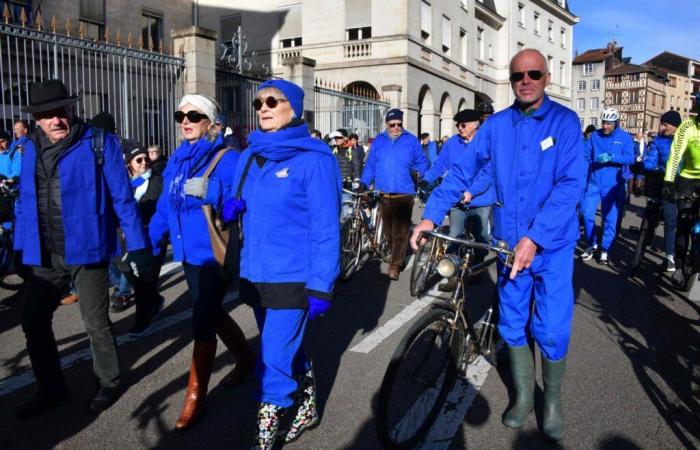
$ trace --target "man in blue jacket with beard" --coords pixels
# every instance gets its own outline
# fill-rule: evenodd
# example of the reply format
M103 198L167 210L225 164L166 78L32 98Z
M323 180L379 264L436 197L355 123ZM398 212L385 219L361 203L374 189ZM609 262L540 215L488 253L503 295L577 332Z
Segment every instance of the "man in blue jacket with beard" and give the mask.
M483 177L493 182L499 206L494 209L492 239L505 241L515 252L511 267L506 267L502 261L498 268L498 286L500 302L499 331L508 346L516 397L512 407L505 412L502 419L506 427L521 428L534 406L534 362L529 342L536 341L541 351L544 398L543 431L548 438L555 440L562 438L564 427L560 389L564 373L574 307L573 276L574 249L579 234L576 207L581 192L584 167L579 118L573 111L549 99L544 92L551 78L545 57L535 49L525 49L515 55L510 64L510 81L516 100L512 106L491 116L481 127L470 145L486 163L470 186L484 184ZM422 221L415 229L410 242L414 248L418 247L421 232L431 230L442 221L444 215L469 187L471 174L459 160L428 200Z
M398 280L400 270L407 251L408 233L411 222L415 189L410 173L415 170L421 178L430 166L423 152L418 138L403 128L403 112L395 108L388 111L385 120L387 129L374 139L360 182L361 189L374 183L376 189L383 193L381 214L384 225L384 230L388 235L392 251L391 261L387 275L392 280Z
M99 133L75 116L73 106L80 98L69 96L64 84L57 79L29 85L29 104L22 111L32 114L38 127L34 138L27 141L22 161L19 198L16 221L15 249L23 251L23 263L32 267L31 279L27 280L22 325L26 337L28 353L38 385L38 392L17 409L17 416L25 420L68 402L69 393L61 368L56 341L52 329L52 317L72 279L80 293L80 311L90 342L93 360L93 369L100 385L88 408L97 414L108 408L118 398L119 368L117 353L108 313L108 261L119 252L116 227L120 225L126 237L128 253L126 260L141 273L148 269L150 251L131 189L117 137L109 132L99 138Z
M599 264L608 265L608 252L616 236L618 228L618 217L622 214L627 181L625 167L635 163L635 153L632 139L629 134L619 127L619 113L615 108L606 107L601 114L602 128L593 133L584 151L586 161L589 166L589 175L582 206L582 212L584 219L585 237L589 247L580 255L583 261L593 258L594 252L598 250L597 236L594 234L596 214L599 204L601 204L601 210L603 234L599 258Z

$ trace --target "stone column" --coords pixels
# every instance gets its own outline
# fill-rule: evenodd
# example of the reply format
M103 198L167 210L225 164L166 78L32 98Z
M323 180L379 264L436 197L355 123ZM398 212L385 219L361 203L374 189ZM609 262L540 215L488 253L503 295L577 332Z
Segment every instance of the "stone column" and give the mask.
M389 101L392 108L401 108L401 102L402 86L398 85L387 85L382 87L382 91L385 97L387 97Z
M309 126L313 127L315 122L314 114L315 106L314 81L316 61L312 59L301 56L297 56L284 59L280 62L284 66L283 78L296 84L304 89L304 119Z
M216 64L215 43L218 35L215 31L196 26L192 26L172 31L171 36L174 41L174 55L185 59L184 82L184 94L201 94L216 98Z

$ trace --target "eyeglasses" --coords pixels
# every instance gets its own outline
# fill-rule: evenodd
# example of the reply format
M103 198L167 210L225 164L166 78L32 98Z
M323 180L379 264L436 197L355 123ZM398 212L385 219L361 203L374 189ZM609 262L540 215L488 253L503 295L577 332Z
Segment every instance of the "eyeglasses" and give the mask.
M458 129L462 129L467 128L468 124L469 123L463 122L465 123L458 123L457 126Z
M401 128L402 126L402 122L397 122L395 123L387 123L387 127L390 128Z
M530 79L536 81L540 80L544 75L546 73L538 70L531 70L524 72L514 72L510 74L510 83L514 83L522 81L524 77L526 73Z
M136 164L148 163L147 162L149 161L147 157L138 157L133 160L137 163Z
M272 96L268 96L268 97L264 99L264 103L268 108L273 109L277 107L280 102L288 102L288 100L283 98L276 98ZM253 106L256 111L261 111L263 104L263 100L256 98L253 102Z
M207 115L199 113L195 111L188 111L186 114L182 111L176 111L174 114L174 118L177 123L182 123L186 117L190 123L197 123L204 119L208 119Z

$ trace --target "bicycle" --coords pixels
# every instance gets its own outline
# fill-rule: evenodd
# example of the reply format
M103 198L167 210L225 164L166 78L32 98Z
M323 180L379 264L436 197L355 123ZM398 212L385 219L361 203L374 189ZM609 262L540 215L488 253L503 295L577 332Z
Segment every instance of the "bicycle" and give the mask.
M688 231L687 241L687 248L684 255L676 255L677 270L673 273L672 278L677 288L685 292L693 292L696 297L700 298L700 292L695 293L696 289L700 291L700 233L696 233L692 225ZM700 218L698 212L700 200L700 195L696 192L686 192L675 195L679 212L684 209L692 211L691 216L688 221L693 224Z
M378 255L385 262L389 263L391 259L391 248L386 235L383 231L383 223L380 209L381 193L372 190L358 193L343 188L344 193L351 195L352 200L346 203L352 207L352 213L343 223L341 227L341 271L340 278L347 281L358 269L365 256ZM367 215L364 210L370 210Z
M647 172L645 175L644 194L646 198L646 205L638 232L638 236L632 259L630 263L629 276L632 277L636 276L640 265L644 257L644 253L651 243L655 234L655 231L660 221L662 208L662 200L661 189L663 182L663 174L659 172Z
M480 355L494 359L499 338L496 328L498 318L497 295L480 321L476 325L464 307L467 300L467 289L464 280L473 275L483 273L501 257L508 266L514 254L502 240L493 246L434 232L424 232L423 236L461 246L460 256L453 254L445 254L438 263L437 270L443 278L457 276L457 286L448 301L437 301L430 311L415 323L401 341L391 359L380 388L378 406L375 420L379 439L384 446L390 448L405 449L413 447L426 435L442 408L444 401L460 376L465 376L469 366ZM497 254L479 263L473 264L476 249L489 251Z
M415 254L411 271L409 288L411 296L418 297L424 293L428 286L428 282L435 270L440 259L446 254L449 244L447 241L431 238L428 242L421 246Z

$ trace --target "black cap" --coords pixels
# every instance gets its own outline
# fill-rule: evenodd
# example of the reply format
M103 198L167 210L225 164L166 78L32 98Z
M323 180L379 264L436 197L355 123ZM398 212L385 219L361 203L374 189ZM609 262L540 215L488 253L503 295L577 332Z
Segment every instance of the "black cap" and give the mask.
M348 131L346 129L340 128L335 131L340 134L344 137L347 138L348 136Z
M114 117L110 113L106 112L101 112L96 115L89 121L89 125L96 128L100 128L108 132L112 133L116 133L116 126Z
M385 122L388 122L392 120L398 120L403 121L403 113L400 109L396 108L393 108L388 111L385 117Z
M421 140L427 138L429 138L430 134L426 132L420 134L420 138Z
M0 130L0 140L6 140L10 141L12 140L12 136L7 132L4 130Z
M143 154L148 158L147 148L136 141L131 139L126 139L122 141L121 145L125 160L128 164L133 159L139 155Z
M665 123L677 127L681 124L682 120L680 114L676 111L667 111L662 115L660 119L660 123Z
M596 131L596 127L593 125L591 124L587 126L584 132L586 134L591 133Z
M471 109L466 109L458 112L454 117L454 121L458 123L472 122L480 120L482 113L479 111Z

